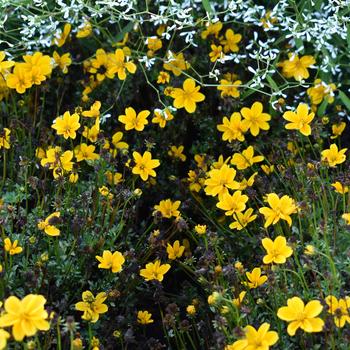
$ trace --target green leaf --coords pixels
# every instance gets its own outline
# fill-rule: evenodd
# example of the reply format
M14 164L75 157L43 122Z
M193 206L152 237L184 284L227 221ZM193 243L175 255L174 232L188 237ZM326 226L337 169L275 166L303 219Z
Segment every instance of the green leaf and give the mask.
M209 15L213 15L214 13L213 9L210 4L210 1L208 0L202 0L202 3L205 10Z
M344 93L345 92L339 91L339 96L341 100L348 110L350 111L350 101L349 97Z
M325 112L326 109L328 104L327 100L324 99L323 101L317 110L317 115L320 117L324 116Z
M134 23L133 22L129 22L117 35L115 39L115 43L116 42L122 41L126 33L130 32L132 29L134 25Z
M277 84L276 83L270 75L267 75L266 78L269 83L269 84L271 88L274 92L277 92L281 89L279 89Z

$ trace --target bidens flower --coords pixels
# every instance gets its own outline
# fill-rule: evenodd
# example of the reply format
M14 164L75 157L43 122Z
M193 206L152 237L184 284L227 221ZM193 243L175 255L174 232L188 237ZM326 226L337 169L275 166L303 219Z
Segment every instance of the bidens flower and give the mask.
M29 294L21 300L15 296L11 296L5 300L4 306L5 312L0 318L0 327L12 327L12 332L13 336L16 341L22 341L25 336L32 336L36 334L38 330L47 331L51 327L47 320L48 314L43 307L47 300L41 295Z
M251 166L255 163L260 162L264 160L264 156L254 156L254 150L253 146L250 146L241 153L235 153L232 158L230 163L236 166L238 170L243 170Z
M248 129L253 136L257 136L260 132L260 128L262 130L269 130L270 126L267 122L271 120L271 116L267 113L263 113L263 105L259 102L254 102L251 108L243 107L240 111L244 119L242 123L244 129Z
M346 160L346 156L345 153L348 149L346 148L339 150L336 144L331 144L329 149L324 150L321 152L322 160L322 161L326 161L330 167L337 167L335 166L342 163Z
M180 211L177 209L180 207L181 201L178 201L172 202L170 198L165 200L161 200L159 204L154 206L155 211L156 211L160 212L163 218L169 218L174 217L176 218L180 216Z
M135 165L132 169L132 173L135 174L140 175L140 176L143 181L147 181L149 177L149 176L154 177L156 176L156 172L152 169L159 167L160 163L161 162L157 159L152 159L152 154L148 151L144 152L144 154L142 155L134 150L133 155Z
M260 286L266 282L268 278L266 275L262 275L261 273L261 269L259 268L255 268L251 271L253 272L246 272L246 276L248 280L248 282L243 282L241 283L247 286L251 289L254 289Z
M60 231L55 225L60 222L59 217L60 219L60 212L55 212L51 214L44 220L39 221L38 225L37 225L40 230L44 231L47 235L52 236L58 236L60 235Z
M0 149L4 148L5 149L10 149L10 136L11 130L7 128L4 128L2 132L0 134Z
M304 56L299 59L298 55L296 54L290 54L289 59L279 63L278 64L279 67L282 67L282 74L287 78L295 77L293 78L298 81L299 81L303 79L307 79L309 77L309 73L307 68L314 64L316 62L314 58L310 55Z
M108 250L104 250L102 256L96 256L96 258L100 263L97 268L106 269L111 269L113 273L115 273L120 272L125 261L123 254L118 251L112 252Z
M57 131L57 135L63 135L64 138L67 139L69 138L74 139L76 138L76 132L80 127L79 119L79 115L76 113L70 115L69 111L66 111L62 117L57 117L51 127Z
M222 121L224 123L222 124L217 125L217 129L221 132L223 132L222 139L224 141L232 142L233 140L237 140L242 142L245 139L244 134L247 130L247 129L243 124L240 113L236 112L234 112L229 119L225 116Z
M279 338L278 333L274 331L269 331L270 324L264 322L257 331L253 326L247 325L244 330L246 336L242 339L238 340L232 344L225 347L225 350L269 350L270 346L276 344Z
M287 195L283 195L280 199L276 193L271 193L267 195L267 201L271 208L267 207L263 207L259 209L259 212L264 215L266 221L264 227L266 228L272 224L276 224L280 219L287 221L288 225L291 226L292 222L290 215L297 212L297 207L293 199Z
M147 263L145 268L140 270L140 276L144 277L146 281L157 280L160 282L163 280L165 274L169 271L171 265L167 264L161 264L161 260L157 260L153 263Z
M169 242L167 245L167 249L166 250L168 254L168 258L171 260L174 260L181 257L183 255L185 248L185 246L180 245L180 244L179 240L176 240L172 246Z
M152 314L147 311L138 311L137 316L137 322L144 325L149 324L154 322L154 320L152 318Z
M329 308L328 313L332 314L334 317L334 321L335 325L339 328L343 328L346 322L350 324L350 318L349 314L350 304L350 297L346 297L338 300L335 296L331 295L327 296L325 300Z
M93 323L97 322L100 314L107 313L108 309L107 305L103 303L107 298L107 296L105 292L98 293L96 297L89 291L82 292L82 301L75 304L75 308L79 311L83 311L82 319L86 320Z
M23 248L18 245L18 240L16 240L12 243L10 239L11 238L5 238L4 241L4 247L5 251L9 252L10 255L13 255L21 253L23 250Z
M288 111L283 114L283 118L291 123L289 123L285 124L285 128L289 130L299 130L304 136L308 136L311 135L311 129L310 125L309 125L314 118L314 114L312 111L309 115L309 108L306 104L302 103L300 103L297 108L296 113L292 111Z
M300 328L306 332L310 333L314 332L318 332L322 331L324 325L324 321L320 318L316 317L321 313L323 308L321 304L318 300L313 300L307 303L306 307L303 301L298 297L294 297L287 300L287 306L282 307L278 309L277 316L281 319L290 323L288 326L287 331L290 336L294 336L298 328Z
M196 109L196 103L203 101L206 97L201 93L199 92L200 88L199 86L196 86L195 81L189 78L184 81L183 85L183 89L179 88L175 88L173 92L171 93L171 97L174 98L173 105L174 107L179 109L184 107L188 113L194 113Z
M277 264L283 264L285 263L287 258L291 256L293 254L293 250L287 244L285 237L281 236L278 236L273 242L270 238L266 238L262 239L262 244L267 253L268 254L264 256L263 261L264 264L276 263Z
M206 179L204 183L206 187L205 188L205 193L210 196L219 196L219 200L224 195L229 193L229 189L239 189L239 183L234 180L236 175L236 169L230 168L227 164L223 164L220 169L213 169L209 171L208 175L208 179Z
M121 115L117 118L121 123L125 124L125 130L130 130L135 129L136 131L140 131L144 130L145 125L149 124L148 123L147 117L150 115L150 111L146 110L141 111L140 113L136 114L136 111L131 107L127 107L125 110L125 115Z

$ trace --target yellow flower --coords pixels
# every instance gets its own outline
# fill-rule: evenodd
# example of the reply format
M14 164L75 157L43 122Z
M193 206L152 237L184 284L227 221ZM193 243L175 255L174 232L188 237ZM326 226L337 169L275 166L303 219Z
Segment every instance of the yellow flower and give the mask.
M6 56L4 51L0 51L0 75L6 75L9 71L9 69L15 65L15 62L13 61L5 61Z
M345 220L347 225L350 225L350 213L345 213L341 216L343 217L341 218Z
M170 82L170 75L166 72L163 71L159 72L159 74L157 78L157 83L160 84L165 84Z
M152 119L152 123L159 124L160 129L165 127L167 122L174 119L174 117L167 108L163 110L157 109L154 112L154 118Z
M323 161L327 161L329 166L332 167L336 167L336 165L343 163L346 159L346 157L345 153L348 149L346 148L339 150L336 144L331 144L329 149L324 150L321 152L322 160Z
M199 224L194 227L195 231L198 235L203 235L205 234L207 230L207 226L205 225L201 225Z
M224 141L232 142L233 140L237 140L242 142L245 139L244 134L247 130L248 129L243 126L243 121L241 120L241 116L239 112L234 112L229 119L225 116L222 121L224 123L222 124L217 125L217 129L222 132L223 132L222 139Z
M266 175L271 175L269 174L273 173L274 169L274 165L261 165L261 169L263 170Z
M253 136L257 136L260 132L260 129L265 130L269 130L270 126L267 122L271 120L271 116L267 113L263 113L263 107L262 103L258 102L254 102L251 108L243 107L240 111L244 119L243 122L243 127L248 130L248 128L250 132Z
M218 46L214 44L211 45L211 50L213 50L209 53L210 61L213 62L217 61L218 59L222 59L224 56L223 49L221 45Z
M338 181L336 181L336 182L332 184L332 185L337 193L344 194L348 192L349 190L349 186L345 186Z
M125 55L123 50L121 49L116 49L116 50L113 56L111 56L112 60L110 71L112 75L113 74L117 73L119 81L120 80L125 80L126 78L126 69L129 73L134 74L136 71L136 66L133 62L129 61L125 62Z
M94 143L95 142L97 141L99 133L100 133L100 122L99 118L96 118L95 124L90 128L89 128L86 126L84 126L84 130L82 134L82 136L83 136L89 140L89 141Z
M21 253L23 250L23 248L18 245L18 240L16 240L12 243L10 239L11 238L5 238L4 241L4 247L5 251L9 252L10 255L13 255Z
M153 263L147 263L145 268L140 270L140 276L144 277L146 281L157 280L160 282L163 280L165 274L169 271L171 265L167 264L161 264L160 260L157 260Z
M196 171L192 170L191 169L188 173L188 177L187 180L189 184L189 187L190 191L199 192L203 186L205 180L199 176L199 175Z
M272 224L274 225L281 219L287 221L288 225L291 226L292 222L290 215L297 212L297 207L293 199L287 195L283 195L280 199L276 193L271 193L267 195L267 201L271 208L267 207L263 207L259 209L259 212L264 215L266 221L264 227L266 228Z
M45 157L41 159L41 165L44 167L49 167L49 169L53 169L54 178L58 178L64 174L64 171L71 172L73 168L73 162L71 161L73 157L73 151L65 151L63 154L60 147L56 147L50 149L46 151Z
M4 306L5 312L0 318L0 327L12 327L12 332L13 336L16 341L22 341L25 336L34 336L38 330L45 331L49 330L50 326L49 322L46 320L48 315L44 308L44 304L47 302L43 295L28 294L21 300L15 296L11 296L5 300Z
M82 114L85 117L98 118L100 115L101 102L99 101L95 101L88 111L83 111Z
M115 185L123 181L122 177L124 176L122 174L117 172L113 174L111 171L106 171L105 176L106 174L107 182L111 185Z
M309 108L306 104L302 103L300 103L297 108L296 113L292 111L288 111L283 114L283 118L291 123L289 123L285 124L285 128L289 130L299 130L304 136L308 136L311 135L311 129L310 125L309 125L314 118L314 114L312 111L309 115Z
M61 70L63 74L67 74L68 72L68 67L72 64L72 60L69 53L64 54L61 56L55 51L54 50L53 57L55 63Z
M145 125L149 124L148 123L147 117L150 115L150 111L146 110L144 110L136 114L136 111L131 107L127 107L125 110L125 115L121 115L117 118L121 123L125 124L125 130L130 130L135 129L136 131L140 131L144 130Z
M86 20L83 24L83 25L78 31L76 35L76 38L84 38L90 36L92 33L92 26L90 22Z
M290 257L293 253L293 252L292 248L288 246L285 237L281 236L278 236L273 242L270 238L266 238L262 239L262 244L267 253L268 254L264 256L263 261L264 264L276 263L277 264L283 264L286 262L286 258Z
M236 229L240 231L241 230L249 224L247 223L249 223L253 221L257 218L257 215L256 214L252 215L253 214L253 210L252 208L248 208L245 212L237 212L234 214L234 218L237 219L229 225L230 229Z
M218 302L221 297L219 293L217 292L213 292L212 294L208 296L207 300L209 305L214 305Z
M53 44L55 44L59 47L63 46L65 43L70 33L71 29L71 24L67 23L66 23L62 32L59 37L58 37L53 40Z
M272 346L277 343L279 337L277 332L273 331L269 331L270 327L270 323L263 323L257 331L253 326L247 325L244 330L245 334L245 337L237 341L230 345L226 346L224 350L269 350L271 345Z
M239 189L239 183L234 180L236 175L236 170L229 167L226 163L219 169L213 169L209 171L208 175L208 179L206 179L204 183L206 187L205 188L205 194L212 196L219 196L219 199L225 194L229 193L228 189Z
M290 323L288 326L287 331L290 336L294 336L298 328L300 328L306 332L310 333L315 332L321 332L324 325L324 321L320 318L316 317L321 313L323 308L321 304L318 300L313 300L304 305L304 302L298 297L292 297L287 300L287 306L282 307L278 309L277 316L281 319Z
M332 125L332 130L333 136L332 134L331 139L333 139L337 138L342 134L346 127L346 123L344 122L340 122L340 123Z
M112 252L108 250L104 250L102 256L96 256L96 258L100 263L97 268L106 269L111 269L113 273L115 273L120 272L125 261L123 254L118 251Z
M78 173L76 172L72 172L69 176L69 182L72 183L76 183L78 181L79 177Z
M152 169L159 167L160 163L161 162L157 159L152 159L152 154L148 151L144 152L144 154L142 155L134 150L133 155L135 165L132 169L132 173L140 176L143 181L147 181L149 176L154 177L156 176L156 172Z
M79 118L79 114L75 113L71 115L69 111L66 111L62 117L59 117L54 120L54 122L51 127L57 131L57 135L63 135L64 138L67 139L69 138L74 139L76 138L76 132L80 127Z
M51 214L44 220L41 220L37 225L40 230L44 231L47 235L52 236L58 236L60 235L60 231L55 225L60 222L59 220L60 216L60 212L55 212Z
M251 271L253 272L246 272L246 276L248 280L248 282L242 282L243 284L247 286L251 289L257 288L258 287L265 283L267 280L268 279L266 275L262 275L261 273L261 269L259 268L255 268Z
M346 297L342 299L337 300L337 298L331 295L328 295L325 300L328 306L329 307L328 312L334 316L334 321L335 325L339 328L343 328L346 322L350 324L350 318L349 314L350 304L350 298Z
M248 148L244 150L241 154L236 152L233 156L230 163L236 166L238 170L243 170L251 166L255 163L260 162L264 160L264 156L254 156L254 150L253 146L249 146Z
M304 252L304 254L308 255L310 256L315 254L315 247L313 245L307 244L309 245L306 245Z
M188 113L194 113L196 109L196 103L203 101L206 97L201 93L199 93L200 87L196 85L194 79L189 78L184 81L183 85L183 89L179 88L175 88L171 95L172 99L174 97L173 106L178 109L185 108Z
M152 53L157 51L162 48L162 40L155 36L156 37L148 37L147 40L147 46L148 48Z
M235 191L232 195L228 193L225 193L220 199L219 197L219 202L215 205L219 208L225 211L225 215L228 216L244 211L246 207L246 203L248 200L248 196L246 195L242 195L242 191Z
M179 240L176 240L172 246L169 242L167 245L167 249L166 250L168 254L168 258L171 260L174 260L181 257L183 255L185 248L185 246L180 245L180 244Z
M186 307L186 311L188 315L192 316L196 314L196 307L193 305L189 305Z
M128 149L129 147L129 145L125 142L122 141L123 135L123 133L121 132L116 132L112 137L112 143L116 149Z
M0 350L4 350L5 349L7 344L7 340L10 338L10 334L6 331L2 329L0 329Z
M154 322L154 320L152 318L152 314L147 311L138 311L137 316L137 322L144 325L149 324Z
M26 63L20 63L23 68L29 73L31 74L31 83L33 84L40 85L42 81L46 80L47 77L51 74L52 70L52 60L50 56L44 55L40 52L36 52L32 55L24 55L23 58Z
M334 100L334 92L336 88L335 84L331 84L329 85L324 82L320 79L316 79L314 83L314 86L308 89L307 88L307 93L310 97L312 105L317 105L321 103L324 98L328 103L332 103Z
M220 92L221 90L221 97L225 97L230 96L236 98L240 97L240 93L238 89L242 83L242 81L238 80L233 81L225 79L221 79L223 80L220 80L220 84L217 88ZM235 113L231 114L234 115Z
M258 330L253 327L249 325L245 327L245 338L238 340L232 344L226 346L224 350L269 350L271 345L272 346L278 341L279 337L277 332L273 331L268 331L271 324L265 323L260 326Z
M81 143L81 144L77 146L74 150L76 159L77 159L77 162L80 162L84 160L89 160L93 161L98 159L100 158L99 154L95 153L94 152L96 147L93 145L88 145L85 143Z
M183 154L184 146L182 145L178 146L180 147L172 146L171 145L169 152L168 150L168 155L174 158L174 159L178 159L185 163L186 159L186 155Z
M209 23L206 23L206 28L201 34L202 39L207 39L208 36L212 35L216 37L218 37L220 31L221 31L223 24L219 21L218 21L214 23L207 22Z
M244 298L246 294L246 291L241 291L243 292L240 292L238 297L233 299L232 302L236 307L240 307L242 304Z
M183 53L176 54L169 51L167 55L167 61L163 64L164 69L171 71L175 76L179 76L182 72L182 71L186 70L190 68L190 63L186 62L184 58Z
M204 171L205 173L207 170L207 155L205 154L196 154L194 157L195 162L197 163L197 167Z
M23 94L26 90L32 86L32 77L31 73L26 71L23 66L23 64L16 64L12 73L7 75L6 78L6 82L7 86L11 89L16 89L16 93Z
M241 41L242 37L242 35L240 34L235 34L233 30L232 29L228 29L225 33L225 39L223 39L219 42L224 46L224 52L226 53L230 51L233 52L238 52L239 50L239 48L237 44Z
M291 54L290 56L289 54L289 59L282 62L278 63L278 66L282 67L282 74L287 78L295 77L293 78L298 81L299 81L303 79L307 79L309 77L309 73L307 68L314 64L316 62L314 58L310 55L304 56L299 59L298 55L296 54Z
M248 179L243 178L241 182L240 183L239 190L244 190L248 187L252 187L255 181L255 177L257 176L258 172L254 172Z
M167 218L175 217L176 218L180 216L180 211L177 209L180 207L181 201L178 201L172 202L170 198L165 200L161 200L159 204L154 206L155 211L159 211L161 213L162 217Z
M82 319L86 320L93 323L97 322L100 314L107 313L108 309L107 305L103 303L107 298L107 296L105 292L98 293L96 297L89 291L82 292L82 301L75 304L75 309L83 312Z
M6 81L4 77L0 74L0 101L4 100L3 99L8 97L10 89L8 87L6 83Z
M5 149L10 149L10 136L11 130L7 128L4 128L2 132L0 134L0 149L4 148Z

